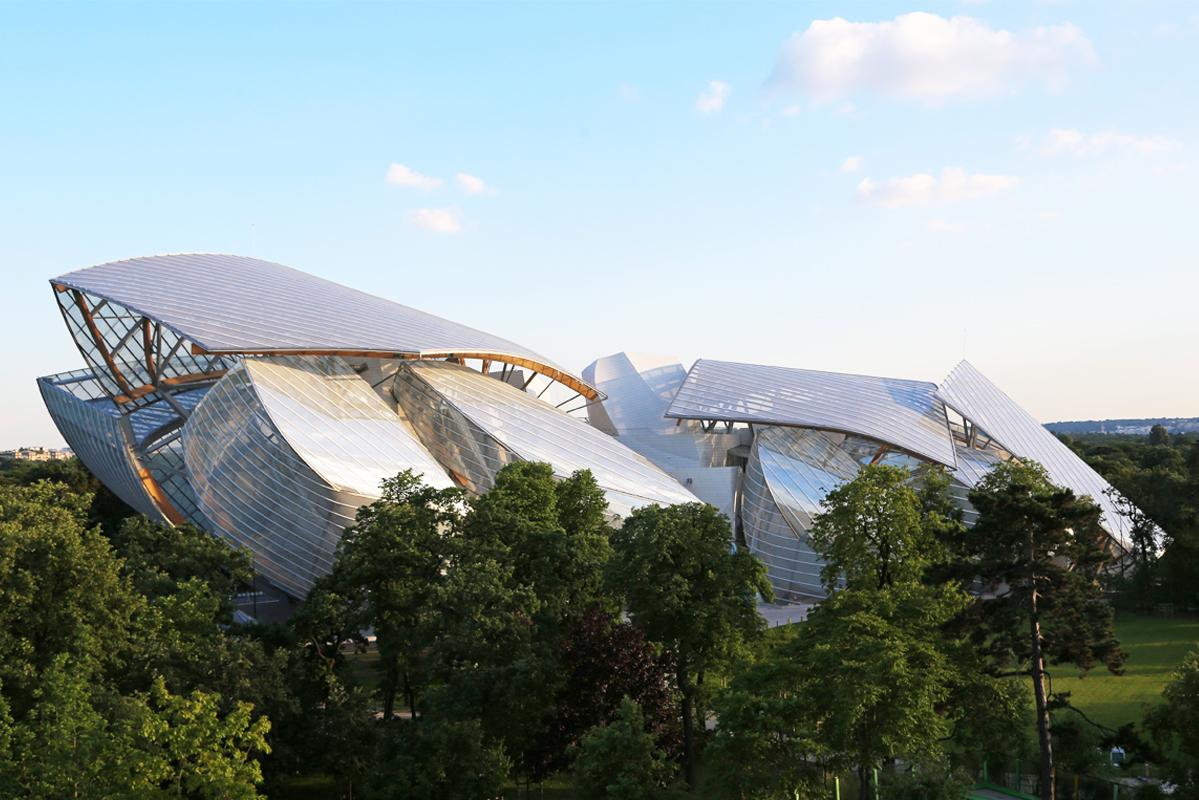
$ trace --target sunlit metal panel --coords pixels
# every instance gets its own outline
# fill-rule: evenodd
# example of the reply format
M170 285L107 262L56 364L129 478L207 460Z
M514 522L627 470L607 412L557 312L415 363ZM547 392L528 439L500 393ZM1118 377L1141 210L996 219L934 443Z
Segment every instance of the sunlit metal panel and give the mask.
M946 378L936 392L942 401L980 429L979 437L991 437L1006 450L1018 458L1037 461L1044 466L1051 480L1081 496L1090 496L1103 511L1103 527L1122 545L1127 546L1127 537L1131 529L1131 521L1121 514L1106 493L1111 485L1020 406L969 363L963 360Z
M429 391L420 402L446 402L477 430L476 434L457 433L453 442L458 460L486 464L491 459L513 458L550 463L558 477L565 477L578 470L589 469L607 496L611 512L624 517L636 506L696 502L696 497L648 460L583 421L570 417L512 386L455 364L429 361L406 362L400 371L422 382ZM394 390L401 405L425 438L429 436L408 409L413 401L402 396L412 382L397 377ZM452 415L441 412L443 430L460 429ZM424 439L435 453L442 443ZM482 440L477 432L487 435Z
M864 436L951 467L955 466L953 445L944 408L935 393L936 385L925 382L706 360L696 361L666 413L669 418L715 420L833 430Z
M89 369L37 379L38 386L46 406L59 431L74 453L93 475L131 508L155 520L165 519L144 486L138 461L133 450L133 434L112 403L103 397L105 390Z
M330 571L341 532L352 522L359 507L378 498L380 481L411 467L433 486L449 486L453 483L386 403L340 359L331 358L246 359L217 384L191 414L183 432L184 457L199 504L216 534L253 552L257 569L284 590L303 597L316 579Z

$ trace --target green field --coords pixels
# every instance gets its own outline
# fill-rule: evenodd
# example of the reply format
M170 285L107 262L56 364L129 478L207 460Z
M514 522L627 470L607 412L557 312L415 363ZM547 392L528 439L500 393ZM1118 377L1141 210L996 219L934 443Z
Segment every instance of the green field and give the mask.
M1117 636L1128 655L1124 674L1116 676L1099 667L1079 678L1060 665L1054 672L1053 688L1055 692L1071 691L1071 702L1097 722L1114 728L1128 722L1140 723L1146 710L1161 701L1161 691L1187 654L1199 646L1199 618L1179 616L1164 618L1123 613L1117 617L1115 627Z

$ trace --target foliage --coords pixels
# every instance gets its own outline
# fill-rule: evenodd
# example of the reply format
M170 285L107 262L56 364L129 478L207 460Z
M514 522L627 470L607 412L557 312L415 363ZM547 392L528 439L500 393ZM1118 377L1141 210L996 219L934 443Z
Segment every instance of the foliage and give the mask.
M569 762L569 749L578 744L589 729L613 720L623 698L628 697L637 703L646 720L646 729L653 734L657 746L673 758L680 754L679 726L674 709L674 673L668 654L657 655L638 628L596 608L571 624L560 650L557 666L565 680L555 699L553 715L539 733L533 750L543 756L534 774L548 775L565 768Z
M960 800L967 795L973 784L970 775L959 768L955 768L946 760L917 762L909 767L886 774L881 783L881 797L885 800Z
M267 752L269 723L242 696L276 699L282 693L277 665L252 641L223 631L219 623L227 618L227 598L219 593L235 586L238 555L215 550L194 531L166 531L140 519L119 526L113 538L129 548L129 559L121 560L98 525L88 527L90 499L62 484L0 485L0 665L3 742L12 744L0 778L15 788L12 794L31 797L256 797L261 774L258 756ZM194 569L218 583L216 590L202 577L186 574Z
M123 569L130 577L136 590L147 597L153 598L174 593L182 583L194 578L202 579L214 596L227 604L238 588L249 584L254 576L249 552L232 548L222 541L190 524L171 526L155 523L142 516L132 516L124 519L110 538L115 552L124 560Z
M635 510L612 537L614 554L608 584L623 590L630 619L649 639L665 648L673 656L681 702L680 714L683 726L683 761L689 785L694 785L694 732L696 711L706 718L706 709L695 709L696 692L708 671L730 663L764 630L764 622L756 611L755 597L773 598L763 565L747 550L732 550L732 535L726 518L710 505L687 504L668 507L649 506Z
M1186 797L1199 796L1199 650L1190 653L1162 692L1164 703L1153 710L1146 716L1146 726L1161 750L1166 756L1171 780L1180 786Z
M826 564L822 571L823 582L830 591L835 590L842 579L849 588L882 588L919 579L930 560L937 543L935 537L924 524L922 501L917 491L909 486L910 472L900 467L881 465L868 465L853 479L830 491L822 502L822 511L815 519L810 532L813 548L820 553Z
M0 485L19 486L30 486L42 482L60 484L66 487L69 493L79 497L86 508L88 528L99 525L104 533L110 535L115 532L123 520L136 513L92 475L77 457L63 460L43 461L14 460L0 463Z
M644 718L638 705L626 697L621 703L614 720L589 732L582 741L574 766L576 795L582 800L653 800L666 797L663 787L670 779L672 771L663 752L657 746L653 735L647 732Z
M398 721L385 727L382 742L362 795L369 800L472 800L497 797L509 768L501 747L485 744L482 727L475 721L462 722L422 719Z
M409 470L383 483L381 499L360 509L354 525L345 530L339 543L334 571L317 591L327 593L341 615L340 624L347 638L363 630L374 629L384 671L383 719L392 719L397 695L402 690L407 706L416 713L420 691L425 679L425 653L437 636L446 575L454 550L462 493L459 489L436 489L426 486Z
M996 466L970 493L970 502L980 514L975 525L959 540L960 575L977 577L988 594L977 599L965 616L975 644L996 670L1014 665L1031 677L1037 711L1036 719L1040 749L1042 792L1051 797L1053 766L1046 664L1069 663L1084 671L1099 663L1118 673L1125 656L1113 634L1111 609L1104 601L1097 579L1104 557L1099 545L1105 535L1098 526L1100 512L1093 502L1053 485L1039 465L1008 462Z
M772 650L756 663L747 664L734 675L729 687L718 696L715 709L719 724L711 742L705 751L705 784L716 796L746 800L813 795L818 781L816 760L827 755L827 749L815 740L815 728L801 667L786 653Z
M794 691L807 697L807 725L813 739L829 752L832 763L857 768L861 780L888 758L938 758L952 722L943 711L958 675L938 630L965 607L966 597L953 586L930 587L914 583L877 589L848 590L834 594L812 613L794 640L782 648L782 654L792 662L796 679Z

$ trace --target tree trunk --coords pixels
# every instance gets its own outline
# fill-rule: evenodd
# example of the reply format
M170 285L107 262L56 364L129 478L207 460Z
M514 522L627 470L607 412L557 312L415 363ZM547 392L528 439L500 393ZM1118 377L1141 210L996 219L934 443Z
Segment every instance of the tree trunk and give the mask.
M1050 721L1045 683L1044 659L1041 646L1041 638L1037 602L1038 598L1035 567L1035 550L1031 533L1028 540L1029 556L1029 574L1030 586L1029 599L1031 654L1031 675L1033 680L1036 705L1036 718L1040 752L1040 793L1042 800L1055 800L1055 776L1050 729Z
M680 657L676 675L682 702L683 746L683 764L684 776L689 788L694 789L696 780L693 747L693 709L694 691L688 679L685 663Z
M417 719L417 711L415 697L415 690L412 684L408 670L403 670L403 689L407 705L412 719Z
M869 777L870 775L870 768L867 764L863 763L858 767L859 787L859 800L871 800L871 789Z
M384 693L383 722L387 723L392 721L393 717L395 700L398 688L399 679L398 660L396 657L392 657L388 664L385 678Z

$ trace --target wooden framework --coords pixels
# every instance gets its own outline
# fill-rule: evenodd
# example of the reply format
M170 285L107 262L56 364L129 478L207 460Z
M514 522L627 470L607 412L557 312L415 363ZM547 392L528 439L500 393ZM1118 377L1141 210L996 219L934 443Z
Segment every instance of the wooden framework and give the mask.
M193 343L190 350L194 355L325 356L337 356L345 358L388 358L414 360L439 358L462 364L468 359L482 360L489 368L492 362L499 362L511 366L522 367L562 384L588 400L598 400L603 398L598 390L569 373L546 364L528 358L501 353L466 351L430 351L418 353L360 350L287 349L244 351L211 351ZM532 381L532 375L525 384L526 389Z

